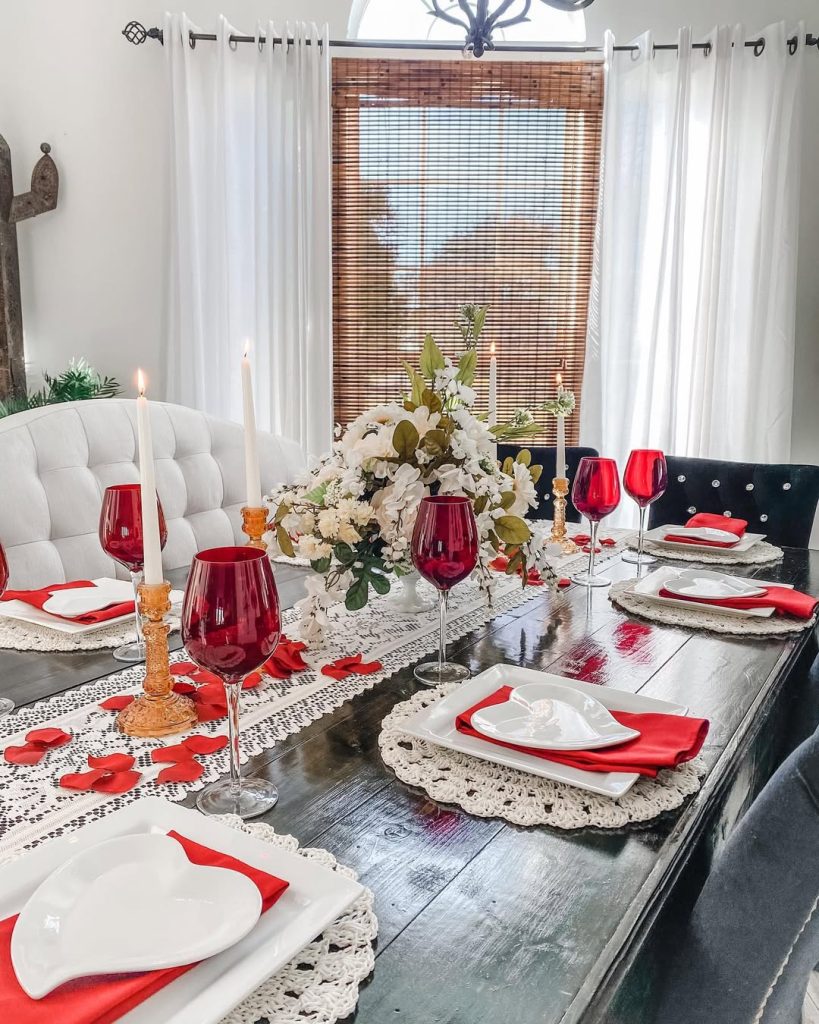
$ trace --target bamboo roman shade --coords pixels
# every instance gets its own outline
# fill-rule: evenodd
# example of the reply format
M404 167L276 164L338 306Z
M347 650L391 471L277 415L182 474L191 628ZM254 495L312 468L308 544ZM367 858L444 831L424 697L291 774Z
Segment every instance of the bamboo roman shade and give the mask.
M460 338L454 326L458 306L467 301L491 306L479 355L478 409L487 408L489 343L496 342L500 420L520 406L533 407L554 393L556 372L580 397L596 211L603 96L603 72L600 63L492 62L333 59L333 199L334 363L335 418L344 424L375 403L399 397L406 384L400 361L415 361L425 332L431 331L448 354L458 351ZM577 442L578 414L567 420L567 440ZM554 421L550 417L545 441L554 442Z

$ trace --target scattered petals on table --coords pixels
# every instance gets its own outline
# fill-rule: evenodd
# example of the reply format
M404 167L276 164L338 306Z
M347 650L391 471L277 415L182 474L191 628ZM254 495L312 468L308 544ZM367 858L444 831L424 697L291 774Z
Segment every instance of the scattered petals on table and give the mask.
M59 787L81 791L91 791L110 794L121 794L133 789L142 777L140 772L133 770L134 760L132 756L120 753L97 757L89 754L88 761L89 771L65 774L59 780Z
M343 657L322 667L321 673L337 680L342 680L353 674L371 674L382 670L383 666L380 661L364 662L362 654L358 653L354 655Z
M136 698L132 695L123 694L113 696L103 701L98 705L102 710L109 711L119 711L130 705Z
M194 782L204 774L204 766L194 758L184 760L174 761L160 771L156 779L157 784Z
M183 695L190 695L195 693L198 689L195 684L182 680L178 680L173 683L172 689L175 693Z
M259 685L264 674L276 679L284 680L289 679L292 674L309 669L309 666L302 656L302 652L307 650L307 645L300 641L291 641L287 636L282 636L273 654L265 663L258 672L251 673L244 682L244 688L251 688Z
M65 745L73 739L72 733L55 727L46 727L30 731L26 736L24 744L19 746L8 746L4 752L4 758L7 763L22 765L37 765L49 751Z
M557 586L560 588L565 588L571 585L572 581L568 578L564 577L557 580Z
M489 563L489 567L498 572L507 572L509 561L507 555L499 555ZM527 585L542 586L544 582L539 571L535 568L531 568L527 574ZM522 576L522 569L518 567L517 575Z

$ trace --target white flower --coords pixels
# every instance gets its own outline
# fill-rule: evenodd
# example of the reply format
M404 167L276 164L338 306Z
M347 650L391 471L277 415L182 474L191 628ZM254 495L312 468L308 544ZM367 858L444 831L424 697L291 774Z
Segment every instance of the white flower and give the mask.
M332 554L332 546L321 541L311 534L304 534L298 538L297 547L297 553L300 557L305 558L311 561L323 558L328 557Z
M521 462L514 462L513 469L512 491L515 495L515 500L508 510L508 514L518 516L524 516L530 507L536 507L538 503L535 486L529 468Z
M455 464L446 464L438 468L437 472L437 476L440 483L440 494L463 494L465 490L469 489L471 482L471 477L459 466Z

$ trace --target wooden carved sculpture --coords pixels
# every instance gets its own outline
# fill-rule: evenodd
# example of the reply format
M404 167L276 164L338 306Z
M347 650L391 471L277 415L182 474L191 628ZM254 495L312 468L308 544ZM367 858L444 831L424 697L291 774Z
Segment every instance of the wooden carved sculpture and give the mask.
M23 397L26 392L26 383L17 235L17 222L56 208L59 178L57 168L49 154L50 146L45 142L40 147L43 154L32 172L30 192L14 196L10 149L4 138L0 134L0 401L13 397Z

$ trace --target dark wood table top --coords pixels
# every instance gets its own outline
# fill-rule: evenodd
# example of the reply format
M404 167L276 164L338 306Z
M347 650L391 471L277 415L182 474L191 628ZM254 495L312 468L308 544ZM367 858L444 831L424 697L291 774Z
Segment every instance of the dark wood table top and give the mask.
M784 639L740 640L639 622L615 610L603 589L587 591L574 587L555 594L547 593L495 619L454 645L451 653L477 671L501 661L689 704L692 713L712 720L704 755L710 770L700 793L682 808L638 829L568 832L540 827L527 829L470 816L457 808L440 806L397 781L379 758L377 739L381 721L394 705L417 691L411 668L402 671L256 758L245 770L270 777L280 789L280 803L265 819L279 831L294 834L303 845L322 845L355 869L374 892L379 925L375 973L362 988L355 1020L361 1024L497 1024L552 1024L595 1020L618 974L637 950L657 907L667 895L701 831L708 812L778 691L793 684L789 671L812 638L810 631ZM25 704L117 670L108 653L53 655L0 652L0 693ZM753 573L819 594L819 552L789 550L780 565ZM276 566L283 604L292 604L301 593L301 570ZM634 569L617 559L600 570L613 580L633 577Z

